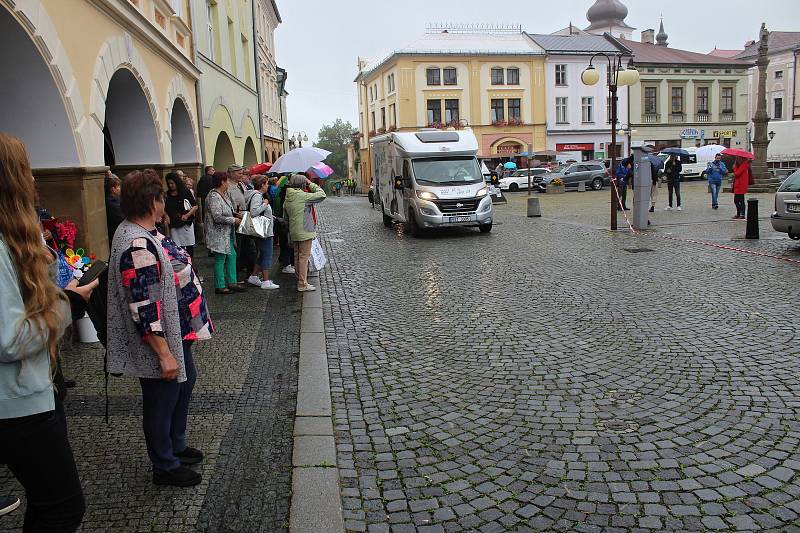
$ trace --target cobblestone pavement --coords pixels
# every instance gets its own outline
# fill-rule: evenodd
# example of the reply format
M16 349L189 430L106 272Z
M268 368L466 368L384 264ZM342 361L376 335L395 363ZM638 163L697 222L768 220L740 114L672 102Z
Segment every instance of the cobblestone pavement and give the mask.
M189 444L204 450L203 481L198 487L179 489L153 486L141 426L141 399L137 380L110 377L110 425L104 423L103 349L81 344L63 356L65 374L79 383L71 390L66 403L70 438L88 505L81 531L180 532L198 531L223 532L288 531L288 522L293 424L296 400L299 342L300 300L288 278L279 291L263 291L253 287L243 294L223 297L214 294L210 260L203 258L198 261L206 275L205 287L217 332L211 341L195 343L194 352L199 374L192 401L189 422ZM4 466L0 470L0 494L23 495L23 491ZM0 520L0 531L21 531L23 508Z
M404 235L402 225L384 229L378 213L362 198L329 200L322 204L323 242L331 262L322 279L335 428L346 526L350 531L548 531L725 530L800 531L800 413L796 311L798 265L692 244L598 230L584 220L563 223L569 209L547 219L528 219L518 214L513 204L498 208L495 230L488 236L473 230L454 230L416 240ZM786 239L762 242L769 250L797 254L799 245ZM704 224L713 239L725 240L722 224Z

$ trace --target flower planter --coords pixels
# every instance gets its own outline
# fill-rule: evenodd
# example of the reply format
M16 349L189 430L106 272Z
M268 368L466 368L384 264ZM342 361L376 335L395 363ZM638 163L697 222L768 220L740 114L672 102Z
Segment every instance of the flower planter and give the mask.
M565 185L555 185L547 184L546 187L546 193L551 194L560 194L565 193Z

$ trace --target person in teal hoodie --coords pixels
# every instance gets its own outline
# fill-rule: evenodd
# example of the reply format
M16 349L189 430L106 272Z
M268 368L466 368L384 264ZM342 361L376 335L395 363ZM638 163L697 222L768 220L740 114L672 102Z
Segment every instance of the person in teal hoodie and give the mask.
M719 205L718 202L719 192L722 186L722 182L723 178L728 172L720 154L716 154L714 161L708 163L705 173L707 177L712 197L712 209L718 209Z
M71 308L73 297L84 306L80 311L81 316L96 281L81 288L73 279L62 292L55 284L53 268L56 262L44 242L34 204L34 181L25 147L19 139L0 133L0 303L0 445L0 463L6 464L25 490L27 503L23 531L73 532L80 526L85 509L81 485L68 439L66 420L61 402L64 389L57 362L59 341L74 315ZM6 503L0 503L5 510L9 508Z

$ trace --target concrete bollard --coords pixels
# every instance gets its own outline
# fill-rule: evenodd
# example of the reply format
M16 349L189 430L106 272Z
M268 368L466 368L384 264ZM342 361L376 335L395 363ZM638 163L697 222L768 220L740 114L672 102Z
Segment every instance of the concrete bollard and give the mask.
M585 192L586 190L586 182L584 181L579 181L577 187L577 192Z
M527 200L527 217L542 217L541 213L539 201L539 197L529 197Z
M746 226L746 232L745 239L759 239L758 203L758 199L754 198L749 198L747 201Z

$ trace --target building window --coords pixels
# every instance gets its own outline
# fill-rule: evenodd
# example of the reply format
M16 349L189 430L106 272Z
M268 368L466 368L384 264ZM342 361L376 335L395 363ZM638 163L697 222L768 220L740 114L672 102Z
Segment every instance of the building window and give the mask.
M491 85L504 85L504 69L502 68L496 67L491 69Z
M370 130L374 132L376 128L375 112L373 110L371 113L371 121Z
M386 111L385 107L381 107L381 128L385 130L386 126Z
M445 99L445 122L449 124L450 123L458 122L460 117L459 116L459 99Z
M491 112L492 122L496 122L503 121L505 117L504 112L504 99L491 99Z
M397 126L396 109L395 104L390 104L389 108L390 124L392 126Z
M708 87L697 87L696 92L696 108L698 114L708 114L709 106L709 91Z
M434 124L441 124L442 117L442 113L441 100L435 99L437 100L427 100L427 119L429 125Z
M395 91L394 74L389 74L387 77L387 85L388 93L392 93Z
M774 114L772 118L777 120L781 120L783 115L782 98L774 98Z
M457 85L457 73L456 68L443 68L443 77L444 85Z
M606 97L607 120L607 124L611 124L612 118L612 98L610 97Z
M567 108L568 101L567 97L556 97L556 124L568 124L568 119Z
M374 86L375 101L376 100L378 99L378 85L377 82Z
M722 113L727 114L732 114L734 106L734 87L723 87L721 90L721 107Z
M441 72L439 68L427 68L426 71L427 85L441 85Z
M182 0L171 0L171 6L173 10L173 12L179 17L183 16L182 15Z
M781 70L777 71L775 71L775 79L783 79L783 71Z
M645 114L654 115L658 113L657 96L657 87L644 87L644 100Z
M519 85L519 68L507 68L507 85Z
M683 87L671 87L671 113L675 115L683 114L684 104L684 97Z
M593 106L593 97L582 97L582 123L594 123Z
M555 67L555 84L559 86L563 86L567 85L567 65L563 64L556 64Z
M508 112L509 120L514 120L518 121L521 120L521 99L517 98L513 98L508 100Z

